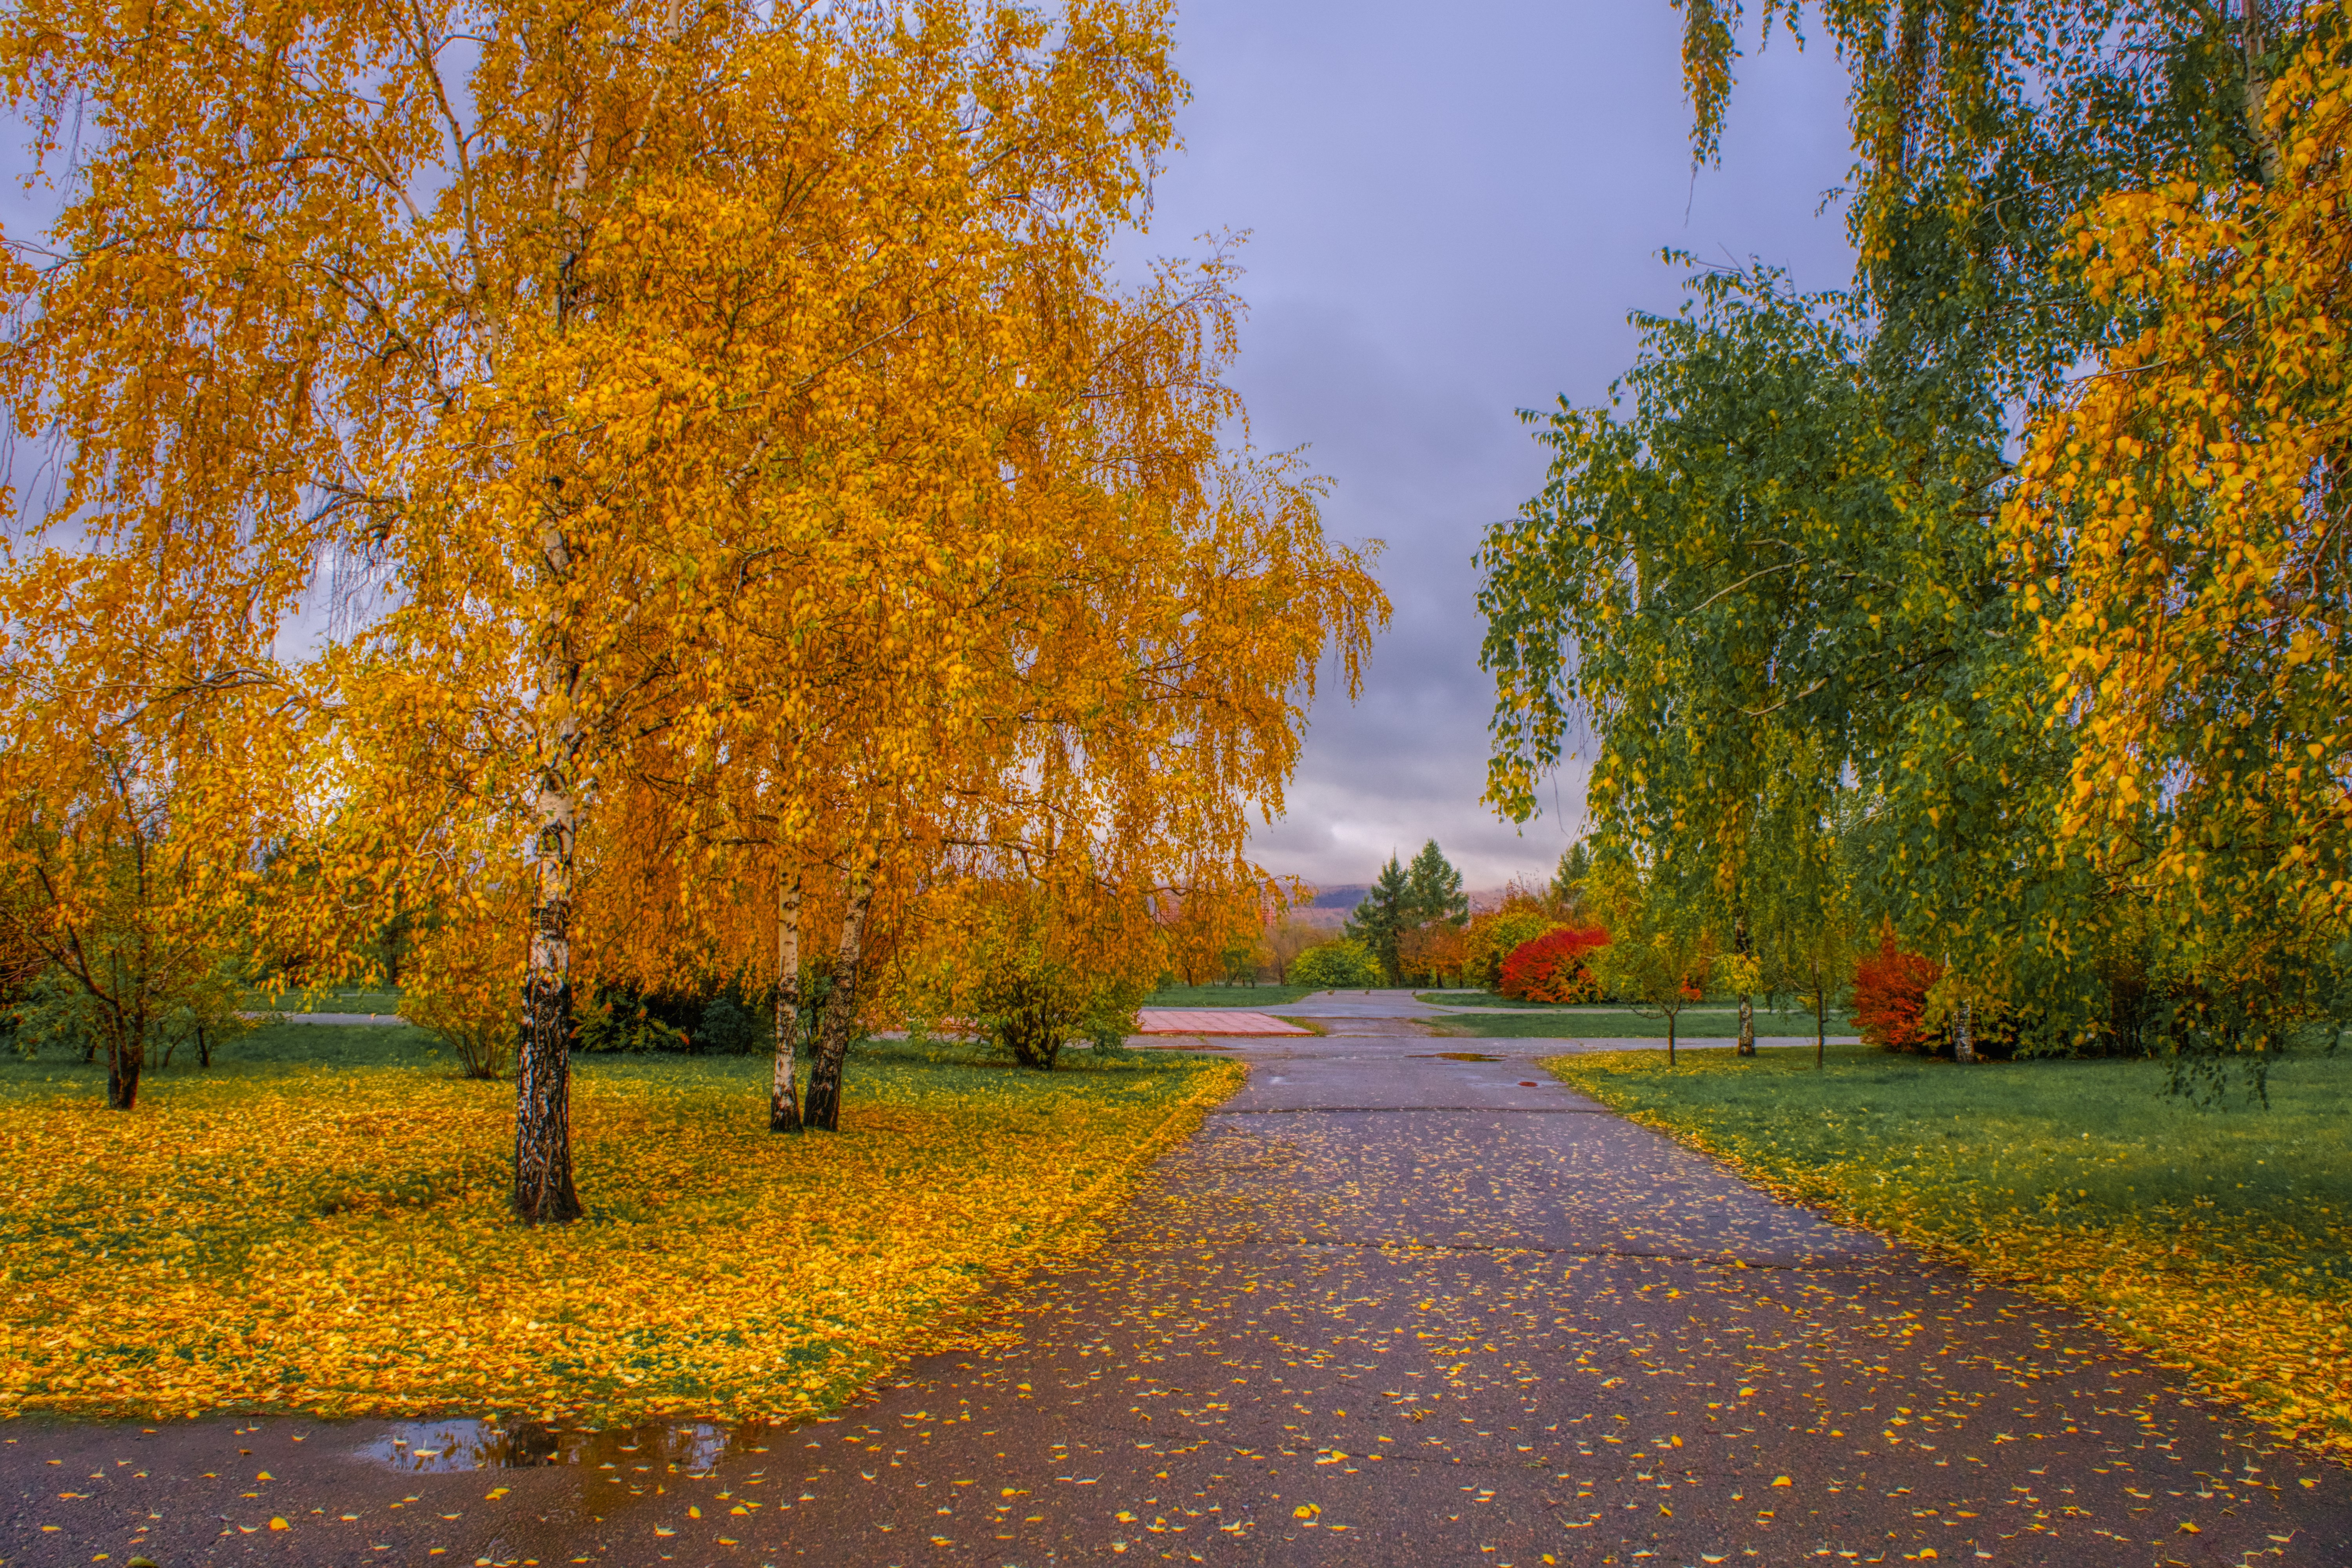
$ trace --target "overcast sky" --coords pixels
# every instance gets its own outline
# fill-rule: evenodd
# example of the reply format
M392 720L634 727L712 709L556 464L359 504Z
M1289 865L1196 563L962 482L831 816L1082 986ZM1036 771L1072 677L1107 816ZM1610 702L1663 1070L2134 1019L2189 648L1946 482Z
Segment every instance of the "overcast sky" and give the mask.
M1480 805L1491 687L1475 662L1482 630L1470 558L1485 524L1510 515L1542 481L1542 455L1514 411L1601 398L1633 353L1630 309L1673 310L1682 272L1657 258L1669 245L1722 262L1756 258L1788 268L1801 287L1838 287L1851 271L1842 209L1817 210L1848 169L1842 69L1825 45L1800 53L1782 34L1743 61L1719 164L1691 177L1676 10L1658 0L1179 0L1179 59L1195 95L1179 121L1184 142L1157 185L1153 229L1138 250L1198 255L1203 233L1244 230L1243 292L1252 307L1234 376L1263 449L1306 448L1310 466L1334 481L1325 525L1339 539L1386 542L1376 568L1395 607L1357 704L1327 679L1285 816L1254 836L1261 863L1327 887L1368 881L1392 850L1406 856L1433 836L1477 889L1549 873L1581 815L1580 769L1564 769L1541 816L1521 831ZM0 213L11 232L39 226L39 205L0 182Z
M1311 466L1335 481L1325 525L1339 539L1386 541L1377 569L1396 610L1356 705L1327 681L1285 818L1256 832L1253 848L1266 868L1328 886L1369 880L1387 857L1436 837L1475 888L1550 872L1580 816L1580 773L1571 763L1542 816L1519 830L1480 805L1492 688L1475 662L1482 631L1470 559L1484 524L1508 516L1542 483L1543 459L1516 409L1601 399L1634 352L1630 309L1673 310L1682 273L1656 258L1669 245L1720 261L1756 258L1788 268L1801 287L1839 287L1851 271L1842 208L1816 212L1849 167L1842 69L1824 44L1800 54L1782 35L1744 61L1719 164L1690 179L1687 108L1679 81L1679 12L1653 0L1181 0L1178 58L1195 96L1179 121L1185 143L1158 184L1151 250L1197 254L1197 235L1247 229L1243 290L1252 309L1235 375L1262 448L1306 447Z

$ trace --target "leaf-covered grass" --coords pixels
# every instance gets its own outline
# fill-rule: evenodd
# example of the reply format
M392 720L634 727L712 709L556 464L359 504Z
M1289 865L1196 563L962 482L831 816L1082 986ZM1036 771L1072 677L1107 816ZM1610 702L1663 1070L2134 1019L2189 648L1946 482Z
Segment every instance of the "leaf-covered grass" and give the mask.
M1172 985L1160 987L1140 1005L1147 1007L1192 1009L1226 1007L1260 1010L1289 1005L1318 992L1318 987L1281 984L1232 985L1219 984L1194 986Z
M1432 1025L1439 1033L1460 1037L1501 1038L1666 1038L1666 1021L1635 1013L1577 1009L1555 1009L1489 1015L1451 1014ZM1675 1031L1679 1038L1731 1037L1738 1033L1737 1009L1692 1007L1680 1016ZM1759 1009L1754 1019L1759 1037L1813 1037L1815 1021L1809 1013L1777 1014ZM1828 1033L1832 1036L1851 1032L1851 1026L1836 1014L1830 1015Z
M2271 1074L2268 1109L2240 1096L2205 1109L2165 1093L2165 1068L2153 1062L2041 1061L1970 1067L1832 1047L1827 1070L1814 1070L1810 1049L1770 1048L1746 1061L1721 1048L1695 1053L1671 1070L1652 1052L1559 1058L1547 1064L1557 1075L1610 1105L1708 1151L1780 1195L1949 1256L1990 1275L2089 1310L2116 1332L2284 1428L2337 1449L2352 1449L2352 1053L2287 1058Z
M1073 1063L1051 1075L1013 1069L969 1045L877 1043L851 1056L842 1132L779 1138L765 1131L765 1059L575 1057L573 1144L586 1220L534 1232L508 1216L514 1088L457 1079L413 1029L284 1026L251 1035L213 1070L151 1074L134 1113L108 1112L98 1069L45 1060L0 1068L0 1143L10 1174L0 1233L0 1411L155 1418L220 1407L350 1415L496 1410L616 1424L662 1416L794 1417L824 1409L894 1362L963 1332L953 1325L1001 1271L1087 1245L1141 1168L1241 1081L1235 1063L1164 1051Z

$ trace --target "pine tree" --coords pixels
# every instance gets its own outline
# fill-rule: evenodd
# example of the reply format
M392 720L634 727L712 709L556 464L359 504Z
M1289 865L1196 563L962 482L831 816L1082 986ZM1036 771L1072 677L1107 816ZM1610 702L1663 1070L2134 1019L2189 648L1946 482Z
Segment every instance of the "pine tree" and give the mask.
M1346 923L1346 935L1362 943L1377 958L1384 976L1393 984L1401 974L1398 943L1401 934L1414 924L1413 885L1394 854Z
M1591 855L1585 842L1580 839L1570 845L1561 857L1551 888L1553 899L1565 911L1580 911L1584 901L1584 886L1591 871Z
M1416 925L1438 921L1459 927L1467 921L1468 900L1463 890L1463 874L1446 859L1434 839L1426 842L1409 868L1408 924Z

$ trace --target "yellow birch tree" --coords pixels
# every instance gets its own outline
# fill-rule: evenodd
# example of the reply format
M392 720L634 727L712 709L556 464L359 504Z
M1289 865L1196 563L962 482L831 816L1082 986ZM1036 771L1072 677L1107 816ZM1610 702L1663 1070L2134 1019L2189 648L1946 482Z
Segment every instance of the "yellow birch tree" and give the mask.
M2066 840L2117 883L2140 889L2173 927L2185 984L2242 999L2253 1012L2206 1024L2263 1036L2294 1008L2298 958L2342 931L2352 909L2352 631L2344 543L2352 447L2352 376L2345 331L2352 314L2352 10L2334 5L2313 9L2295 49L2269 87L2264 123L2274 153L2267 180L2221 187L2183 183L2110 197L2083 216L2074 256L2090 291L2120 322L2097 370L2035 429L2006 526L2025 575L2062 712L2080 738L2061 828Z

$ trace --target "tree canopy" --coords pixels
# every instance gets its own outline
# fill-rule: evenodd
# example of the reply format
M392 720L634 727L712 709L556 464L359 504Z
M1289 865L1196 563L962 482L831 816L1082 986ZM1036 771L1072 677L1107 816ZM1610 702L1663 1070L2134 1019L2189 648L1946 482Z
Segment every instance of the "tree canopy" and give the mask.
M1990 1006L2050 1048L2263 1049L2333 982L2331 945L2345 935L2332 550L2338 346L2344 6L1832 0L1811 12L1851 71L1855 171L1844 195L1859 260L1850 289L1806 294L1769 268L1696 268L1680 313L1636 316L1643 351L1608 405L1528 416L1553 457L1546 489L1483 542L1485 663L1498 683L1488 799L1524 820L1541 776L1575 746L1591 760L1588 805L1611 851L1710 882L1717 938L1819 1006L1881 919L1936 967L1955 1025ZM1684 6L1696 154L1717 151L1746 21L1738 3ZM1770 0L1755 19L1799 42L1807 7Z
M1154 900L1263 897L1242 840L1252 810L1277 811L1325 654L1351 686L1386 605L1360 553L1324 538L1313 475L1248 450L1244 412L1223 381L1239 308L1222 254L1114 280L1110 246L1139 225L1183 92L1159 4L1084 0L1048 14L930 1L793 10L606 0L557 13L522 4L201 5L152 15L126 52L111 9L71 1L15 9L0 31L0 81L33 123L63 202L47 234L9 236L10 352L0 375L20 439L55 447L59 478L8 565L11 648L70 671L106 654L51 603L152 604L175 640L116 700L131 715L257 691L298 765L230 775L294 792L277 876L252 889L247 936L318 976L356 965L394 907L489 943L489 968L433 960L414 978L483 996L520 989L516 1207L533 1220L576 1214L564 1129L574 1018L599 985L687 973L757 975L778 994L779 1069L788 1064L805 952L829 985L807 1121L832 1126L847 1040L982 908L1048 909L1091 961L1134 968ZM255 822L186 789L167 836L199 859L249 860ZM27 725L59 712L37 683L6 699ZM779 1076L772 1125L799 1126L798 1086Z

